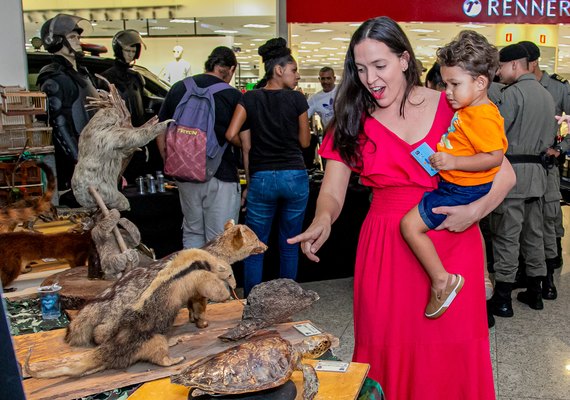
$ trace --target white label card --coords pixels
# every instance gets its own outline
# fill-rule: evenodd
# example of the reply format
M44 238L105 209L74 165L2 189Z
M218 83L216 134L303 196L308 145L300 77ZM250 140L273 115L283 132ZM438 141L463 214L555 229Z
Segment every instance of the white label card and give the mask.
M346 372L348 368L349 364L350 363L339 361L319 360L315 368L316 371L339 372Z
M323 333L313 325L310 323L303 323L301 324L294 325L294 328L298 330L299 332L305 336L311 336Z

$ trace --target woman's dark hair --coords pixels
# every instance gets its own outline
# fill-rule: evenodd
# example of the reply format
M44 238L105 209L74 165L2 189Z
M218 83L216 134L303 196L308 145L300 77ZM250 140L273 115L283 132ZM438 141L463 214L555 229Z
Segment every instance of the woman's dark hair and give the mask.
M295 61L291 54L291 50L287 46L286 40L282 38L274 38L269 40L263 45L258 48L258 53L262 58L262 62L264 63L265 75L261 81L260 81L264 87L267 81L273 78L274 70L275 66L285 67L286 65Z
M365 39L371 39L384 43L395 55L400 56L407 52L409 56L408 68L403 72L406 80L406 87L400 107L400 115L404 116L404 109L410 93L414 86L420 85L420 75L412 47L407 37L399 25L389 17L382 16L367 20L359 27L353 35L345 59L343 77L338 89L334 104L334 118L332 122L335 128L334 133L334 148L338 150L343 160L352 166L359 167L361 160L358 137L362 131L365 117L370 115L370 111L374 109L377 103L367 88L361 83L355 62L354 47Z
M432 85L431 88L438 90L445 90L445 83L444 83L441 75L439 63L435 62L431 68L430 68L426 74L425 85L426 87L431 87L427 84L429 83Z
M223 46L218 47L214 48L205 63L205 72L213 72L215 67L218 66L230 68L236 66L237 66L237 60L233 50L227 47Z

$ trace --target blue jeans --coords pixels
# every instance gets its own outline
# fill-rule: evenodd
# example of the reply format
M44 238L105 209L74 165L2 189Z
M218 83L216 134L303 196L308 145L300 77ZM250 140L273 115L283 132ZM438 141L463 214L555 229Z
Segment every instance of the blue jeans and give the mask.
M309 195L308 175L306 170L271 170L255 172L250 178L247 196L247 209L245 222L257 235L261 241L267 244L271 230L273 219L277 212L278 218L279 230L280 278L286 278L295 279L297 274L299 251L299 244L291 245L285 241L301 232L306 207ZM244 260L244 296L248 295L253 286L262 282L264 254L250 256Z

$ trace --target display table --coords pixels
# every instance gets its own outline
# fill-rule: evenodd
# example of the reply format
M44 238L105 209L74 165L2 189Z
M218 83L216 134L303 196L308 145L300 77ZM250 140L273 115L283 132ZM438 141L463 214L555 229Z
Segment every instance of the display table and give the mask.
M208 305L207 318L211 325L205 329L199 329L188 322L188 314L186 309L181 310L172 329L168 334L169 338L176 337L181 341L170 349L170 357L185 356L185 361L173 367L162 367L148 363L140 362L125 370L109 370L79 378L66 377L51 379L38 379L32 378L24 379L24 389L28 399L73 399L117 388L167 377L180 371L190 364L206 356L217 353L235 345L235 343L222 342L218 336L236 325L241 318L243 307L242 301L237 300L224 303ZM20 363L24 363L30 349L32 349L30 364L40 362L52 365L61 365L67 359L76 357L89 350L88 348L71 347L64 342L65 328L13 337L17 356ZM297 321L273 326L284 338L295 344L305 339L293 326Z
M360 363L351 363L346 373L330 372L317 372L319 383L319 390L314 400L353 400L357 398L365 378L369 369L369 365ZM171 384L169 378L165 378L156 381L145 383L130 396L128 400L152 400L156 399L167 400L185 400L188 398L189 388L179 385ZM292 376L292 380L295 384L297 391L296 400L302 400L303 386L303 380L301 371L295 371ZM309 364L316 365L317 360L305 360L304 362Z

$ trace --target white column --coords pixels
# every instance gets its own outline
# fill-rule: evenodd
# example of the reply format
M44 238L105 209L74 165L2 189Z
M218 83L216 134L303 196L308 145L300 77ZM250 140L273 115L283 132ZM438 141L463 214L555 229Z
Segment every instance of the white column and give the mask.
M0 84L5 85L19 85L27 88L27 64L25 50L25 41L23 17L22 5L21 0L3 0L2 12L0 14L0 33L2 37L0 41L0 55L2 55L2 62L0 62Z

